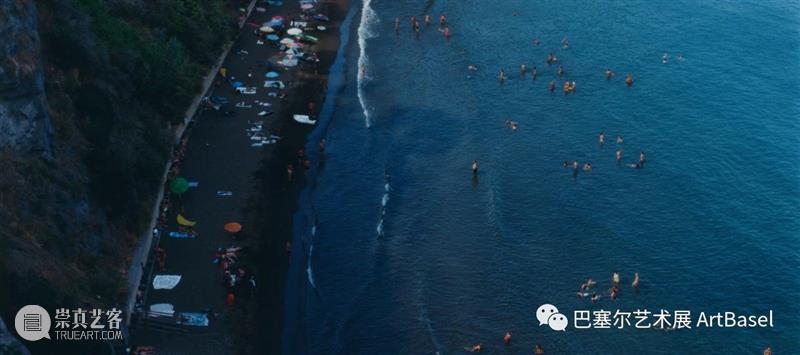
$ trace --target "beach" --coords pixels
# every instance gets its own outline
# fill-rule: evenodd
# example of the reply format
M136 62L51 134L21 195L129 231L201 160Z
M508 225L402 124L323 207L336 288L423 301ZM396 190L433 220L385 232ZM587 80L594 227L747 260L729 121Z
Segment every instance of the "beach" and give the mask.
M190 124L184 151L175 176L184 177L192 186L179 197L173 196L159 240L164 266L162 271L155 254L148 265L154 269L149 275L180 275L180 281L172 289L150 289L145 292L144 311L154 304L172 304L176 315L138 319L132 326L131 344L154 347L160 351L175 353L274 353L279 349L283 317L284 284L288 260L285 243L291 239L291 224L298 193L304 185L303 163L296 158L313 126L296 122L293 114L316 116L315 107L321 106L326 93L327 72L338 49L339 26L349 1L330 1L317 3L316 9L330 18L325 30L309 33L320 40L310 48L318 54L319 62L290 68L275 66L270 70L264 65L278 50L267 41L257 39L254 32L273 16L283 16L287 22L298 19L299 3L287 0L282 6L271 6L259 1L241 31L223 65L226 78L220 77L207 96L228 98L228 108L202 110ZM238 268L246 270L246 276L236 288L234 305L226 305L227 290L219 261L214 263L217 249L234 247L241 248L236 254ZM195 237L187 238L170 238L168 232L178 232L177 212L194 224ZM208 326L176 325L177 313L203 314L208 320ZM262 83L266 80L280 80L287 86L275 96L285 93L285 99L267 96ZM261 146L253 146L252 129L259 126L270 138ZM231 83L237 81L258 91L255 95L237 94ZM249 108L234 108L237 102L253 103L254 99L271 105ZM239 223L243 229L234 236L222 228L229 222ZM276 79L264 78L265 73L272 70L280 74ZM295 165L292 180L286 176L289 163ZM261 117L258 112L274 112ZM262 120L264 124L256 125L253 120Z

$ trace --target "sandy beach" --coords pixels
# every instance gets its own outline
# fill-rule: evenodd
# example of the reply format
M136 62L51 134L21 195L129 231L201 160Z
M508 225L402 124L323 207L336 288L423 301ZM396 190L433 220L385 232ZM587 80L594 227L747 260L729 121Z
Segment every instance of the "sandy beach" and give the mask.
M287 21L298 20L299 7L297 1L289 1L280 6L269 6L260 1L247 20L223 66L230 82L242 81L245 86L258 88L256 95L238 94L225 78L220 77L207 96L228 98L230 109L206 110L199 113L192 124L178 175L196 183L179 199L173 198L159 244L166 254L163 271L155 261L151 275L181 275L180 283L172 289L150 289L146 292L145 309L154 304L171 304L175 312L204 313L209 319L208 326L175 325L175 316L140 319L132 325L131 345L154 346L159 352L178 353L275 353L280 351L285 276L288 265L286 242L291 239L291 223L298 193L303 187L303 161L297 157L314 125L297 123L292 114L315 115L325 96L328 69L336 55L339 42L339 26L348 6L348 0L320 2L316 6L319 12L329 16L325 31L309 32L320 40L304 52L316 52L320 60L317 64L304 63L292 68L272 66L286 86L284 99L267 96L263 83L269 68L265 65L279 50L256 36L255 29L274 16L283 16ZM220 265L213 263L216 249L240 246L238 267L247 271L248 287L237 287L236 298L232 306L226 304L227 290ZM254 148L247 132L256 120L263 120L262 132L280 137L276 143ZM195 238L170 238L167 233L178 231L176 216L181 209L187 219L195 222ZM235 221L244 226L235 239L222 226ZM257 106L232 110L237 102L265 101L271 106ZM287 176L288 164L294 165L292 179ZM264 117L257 114L263 111L275 112ZM218 191L229 191L231 195L219 196ZM248 286L252 274L256 287Z

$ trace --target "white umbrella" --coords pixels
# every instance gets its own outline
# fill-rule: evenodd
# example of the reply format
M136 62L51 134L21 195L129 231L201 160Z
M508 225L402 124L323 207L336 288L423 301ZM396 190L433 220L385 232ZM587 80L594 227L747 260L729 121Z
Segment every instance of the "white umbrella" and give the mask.
M260 28L260 31L266 33L273 33L275 31L272 27L266 26L264 26Z
M281 44L287 45L291 43L295 43L293 42L295 41L289 38L285 38L280 41Z
M301 29L297 28L291 28L287 30L287 34L292 35L299 35L303 33L303 32Z
M305 3L300 6L302 10L308 10L313 8L313 5L309 3Z

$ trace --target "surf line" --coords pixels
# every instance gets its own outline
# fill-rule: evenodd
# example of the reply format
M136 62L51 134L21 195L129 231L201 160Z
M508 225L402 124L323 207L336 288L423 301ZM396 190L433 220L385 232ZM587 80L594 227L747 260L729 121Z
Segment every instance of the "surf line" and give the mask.
M365 124L368 129L372 126L372 122L370 110L366 101L364 93L364 87L371 78L368 71L369 63L369 59L366 53L367 40L379 36L373 29L379 21L377 15L370 5L372 0L363 0L361 19L358 30L358 36L359 54L358 63L357 86L357 94L365 119Z

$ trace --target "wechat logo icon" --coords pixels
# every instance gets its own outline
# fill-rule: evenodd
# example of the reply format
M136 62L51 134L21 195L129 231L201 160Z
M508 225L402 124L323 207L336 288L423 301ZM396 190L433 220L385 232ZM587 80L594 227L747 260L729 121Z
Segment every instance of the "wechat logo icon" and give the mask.
M48 312L40 306L36 305L26 305L19 310L15 317L15 328L20 337L29 341L37 341L43 338L50 339L49 331L51 326L51 319Z
M554 305L550 304L543 304L538 308L536 312L536 316L540 326L547 324L552 330L557 331L565 331L568 321L567 317L558 311L558 310Z

